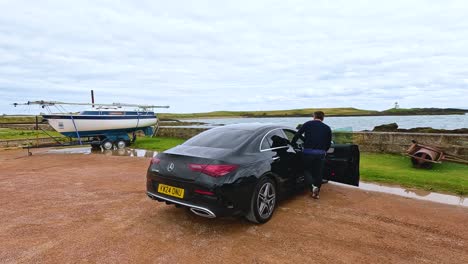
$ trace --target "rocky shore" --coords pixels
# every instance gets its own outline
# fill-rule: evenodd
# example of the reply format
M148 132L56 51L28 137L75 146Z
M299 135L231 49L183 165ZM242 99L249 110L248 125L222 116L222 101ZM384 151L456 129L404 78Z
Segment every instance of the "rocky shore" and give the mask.
M419 127L408 129L403 129L398 127L398 124L394 123L389 123L391 124L386 124L374 127L375 128L371 131L374 132L396 132L417 133L430 133L451 134L468 134L468 128L455 129L451 130L441 129L436 129L429 127Z

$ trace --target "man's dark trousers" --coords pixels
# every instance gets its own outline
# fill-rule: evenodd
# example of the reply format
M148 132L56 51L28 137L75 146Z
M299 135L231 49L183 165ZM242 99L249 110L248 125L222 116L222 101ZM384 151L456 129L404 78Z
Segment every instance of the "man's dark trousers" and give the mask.
M304 154L303 157L305 182L308 187L312 189L312 184L317 187L320 188L322 183L323 174L323 170L325 162L325 155L321 154Z

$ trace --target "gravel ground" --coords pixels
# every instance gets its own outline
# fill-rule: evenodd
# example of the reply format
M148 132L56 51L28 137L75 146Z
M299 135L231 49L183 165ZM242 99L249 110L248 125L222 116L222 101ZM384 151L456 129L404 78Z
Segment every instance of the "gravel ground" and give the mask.
M307 194L299 195L281 203L271 221L264 225L254 225L240 218L207 219L198 217L184 210L150 200L145 193L145 174L149 160L145 158L74 154L44 154L42 150L37 150L33 156L27 157L24 150L0 151L0 263L74 263L78 262L123 263L307 263L320 263L468 263L468 208L415 200L387 194L371 192L329 184L324 186L320 200L314 200Z

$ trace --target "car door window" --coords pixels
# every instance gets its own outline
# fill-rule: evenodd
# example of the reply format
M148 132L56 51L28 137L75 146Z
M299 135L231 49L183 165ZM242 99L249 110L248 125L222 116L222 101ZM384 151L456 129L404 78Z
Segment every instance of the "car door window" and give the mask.
M276 129L269 131L264 137L261 143L261 146L260 151L264 151L281 148L289 148L288 144L289 140L286 137L282 131L282 129Z
M289 141L290 143L294 137L296 133L297 132L292 130L286 129L283 130L284 133L287 137ZM304 142L302 138L300 137L299 137L296 142L298 144L303 144Z
M268 141L269 140L263 140L262 143L260 150L264 150L272 148L271 147Z
M289 141L293 141L292 140L295 134L294 132L290 130L284 129L283 131L287 137Z

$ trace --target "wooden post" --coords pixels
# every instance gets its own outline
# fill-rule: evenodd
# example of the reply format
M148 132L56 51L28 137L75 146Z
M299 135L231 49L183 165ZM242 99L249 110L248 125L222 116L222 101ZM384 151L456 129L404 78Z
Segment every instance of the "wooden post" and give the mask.
M38 117L36 114L35 118L35 122L36 122L35 126L36 134L36 147L40 146L39 145L39 141L38 137L39 139L38 130L39 130L38 123ZM28 150L28 154L30 154L29 148Z

